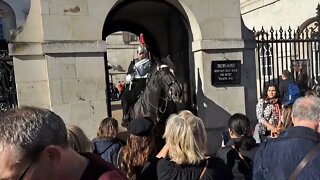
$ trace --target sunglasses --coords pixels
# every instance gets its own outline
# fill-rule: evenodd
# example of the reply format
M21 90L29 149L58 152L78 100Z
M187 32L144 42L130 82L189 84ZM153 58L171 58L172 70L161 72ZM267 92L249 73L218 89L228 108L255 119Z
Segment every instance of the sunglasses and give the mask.
M32 160L24 170L17 180L23 180L23 179L27 173L32 164L36 161Z
M31 166L37 161L42 151L41 149L40 153L36 153L37 155L33 158L32 158L30 162L26 167L17 180L23 180Z

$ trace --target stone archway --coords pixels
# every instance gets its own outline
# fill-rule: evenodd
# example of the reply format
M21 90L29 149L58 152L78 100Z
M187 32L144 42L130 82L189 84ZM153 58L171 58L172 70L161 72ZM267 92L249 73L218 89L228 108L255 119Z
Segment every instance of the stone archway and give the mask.
M185 105L197 109L198 116L202 118L206 127L209 139L208 152L212 152L220 146L220 130L226 127L226 122L231 113L239 112L246 113L251 117L255 117L254 108L256 97L251 95L256 93L254 56L249 56L254 48L246 44L246 38L241 30L240 2L236 0L225 1L217 0L202 0L201 2L185 0L113 0L101 1L77 0L68 1L62 0L49 1L43 0L32 0L29 15L23 28L17 30L14 41L10 45L10 54L14 59L15 75L19 105L32 105L49 108L61 116L67 122L78 124L81 127L93 137L100 122L106 115L106 83L104 55L107 45L105 38L108 34L121 30L126 30L138 34L142 31L153 46L153 53L163 57L170 53L177 66L178 79L187 85L186 89L189 104ZM214 60L222 63L229 60L236 60L241 63L241 83L235 85L227 82L221 86L212 85L212 65ZM133 29L125 26L126 22L131 22L141 28Z
M179 109L191 109L194 107L193 96L195 87L191 87L195 84L193 74L194 66L190 61L194 62L190 47L193 39L189 21L186 17L184 11L182 12L176 7L178 3L175 0L176 5L168 2L150 1L123 1L118 3L109 11L104 24L102 38L104 39L113 32L122 31L128 31L138 36L142 32L145 36L146 42L150 48L152 56L162 59L169 55L175 65L175 72L179 81L183 84L183 88L185 92L184 102ZM131 59L127 59L126 62L118 62L128 64ZM180 9L184 9L181 6Z

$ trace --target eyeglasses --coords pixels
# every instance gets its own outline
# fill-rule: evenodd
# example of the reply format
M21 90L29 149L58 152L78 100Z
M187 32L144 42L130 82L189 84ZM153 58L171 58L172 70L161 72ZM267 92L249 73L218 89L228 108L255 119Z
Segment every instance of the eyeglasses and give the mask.
M32 164L36 161L32 160L25 169L22 173L17 180L23 180L23 179L27 173Z

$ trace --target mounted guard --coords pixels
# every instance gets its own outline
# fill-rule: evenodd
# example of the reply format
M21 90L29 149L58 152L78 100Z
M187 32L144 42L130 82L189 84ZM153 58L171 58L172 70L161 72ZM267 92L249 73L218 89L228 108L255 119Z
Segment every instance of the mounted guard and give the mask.
M156 66L156 64L150 57L150 53L148 49L148 47L145 42L143 34L141 32L139 42L140 40L140 45L138 46L137 53L137 58L131 61L131 62L128 68L126 79L126 85L121 98L121 102L123 111L123 115L122 126L127 127L130 118L129 115L129 111L138 99L142 92L145 90L147 78L151 75L151 73Z

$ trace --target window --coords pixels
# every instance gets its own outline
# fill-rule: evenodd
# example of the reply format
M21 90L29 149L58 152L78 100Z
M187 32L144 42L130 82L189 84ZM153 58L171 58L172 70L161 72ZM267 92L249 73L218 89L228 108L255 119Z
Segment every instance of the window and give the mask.
M129 33L131 34L129 34L130 38L130 42L138 41L138 36L137 36L134 34Z
M136 37L136 35L129 32L123 32L123 40L125 44L129 44L133 42L139 42L139 39L137 35Z

